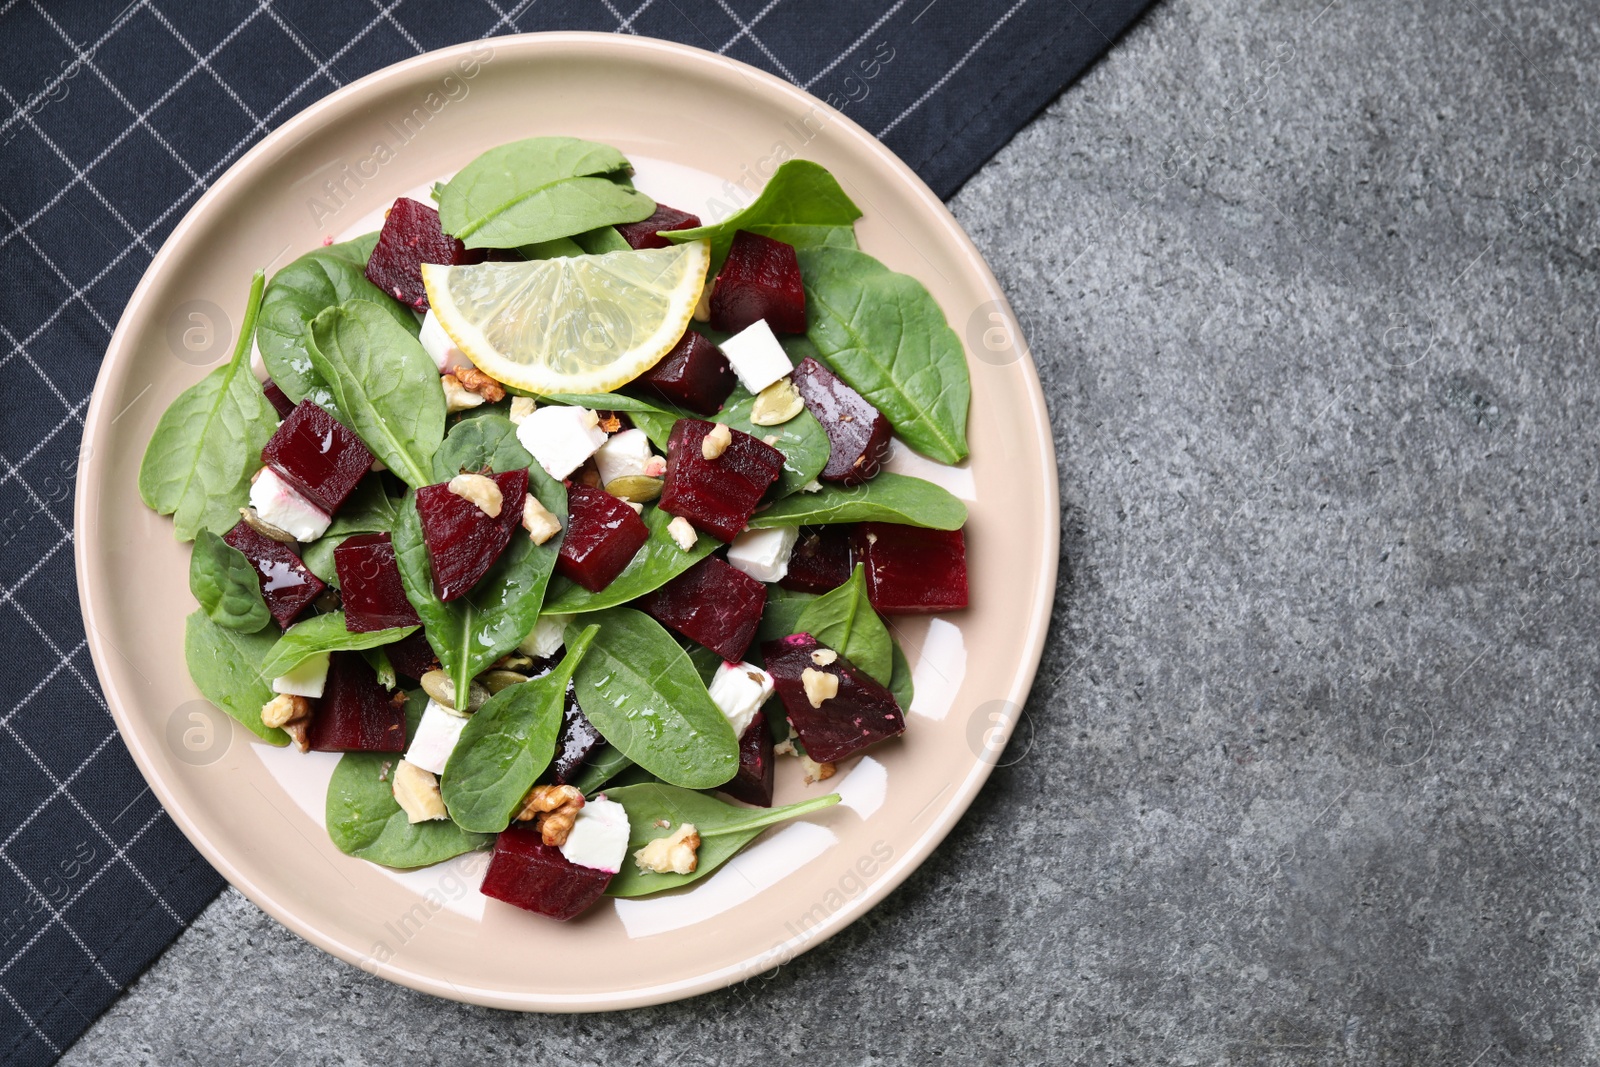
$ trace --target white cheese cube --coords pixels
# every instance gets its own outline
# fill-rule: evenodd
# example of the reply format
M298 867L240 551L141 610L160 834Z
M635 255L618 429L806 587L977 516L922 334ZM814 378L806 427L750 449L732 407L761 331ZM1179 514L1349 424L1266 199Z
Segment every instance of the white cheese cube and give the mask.
M774 682L770 674L761 668L747 662L735 664L723 663L718 667L708 691L712 700L728 719L737 737L742 737L765 702L774 693Z
M468 721L467 717L456 714L430 699L404 757L406 761L435 774L442 773L447 761Z
M757 580L770 583L779 581L786 576L790 557L798 537L798 527L776 527L762 530L749 530L737 536L728 549L727 560L731 565Z
M544 615L538 619L533 629L518 646L518 651L525 655L537 658L550 658L561 650L564 644L564 630L574 616L570 615Z
M321 697L324 690L330 662L330 653L324 652L311 655L284 675L274 678L271 684L275 693L315 698Z
M742 385L751 393L757 393L792 372L793 368L789 358L766 321L762 319L724 341L719 346L731 365Z
M263 468L250 488L249 501L262 519L292 535L302 542L309 542L321 537L326 531L332 518L303 496L269 468Z
M456 347L452 340L430 308L424 317L418 339L435 363L441 374L452 374L459 370L474 366L470 359Z
M627 814L622 805L601 796L587 802L578 812L566 842L559 849L570 863L615 873L620 870L627 852L630 830Z
M593 454L603 487L619 477L648 475L659 464L650 463L655 457L648 437L643 430L634 428L613 435ZM658 477L662 471L656 470L653 475Z
M598 425L598 417L594 411L585 408L552 404L539 408L527 416L517 427L517 439L553 478L564 479L580 466L607 441L607 435Z

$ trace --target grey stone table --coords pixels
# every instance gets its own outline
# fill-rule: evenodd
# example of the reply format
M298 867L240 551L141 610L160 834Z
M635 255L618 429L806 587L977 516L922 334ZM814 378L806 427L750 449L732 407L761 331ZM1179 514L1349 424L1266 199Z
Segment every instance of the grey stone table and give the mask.
M303 944L230 890L66 1056L63 1064L832 1064L903 1063L1576 1064L1600 1059L1600 867L1594 509L1599 504L1595 152L1599 22L1580 0L1333 0L1175 0L1157 9L1088 77L1047 110L953 201L1027 322L1050 403L1061 465L1064 546L1053 633L1019 735L972 811L925 867L863 921L765 981L669 1007L603 1016L523 1016L461 1006L382 983Z

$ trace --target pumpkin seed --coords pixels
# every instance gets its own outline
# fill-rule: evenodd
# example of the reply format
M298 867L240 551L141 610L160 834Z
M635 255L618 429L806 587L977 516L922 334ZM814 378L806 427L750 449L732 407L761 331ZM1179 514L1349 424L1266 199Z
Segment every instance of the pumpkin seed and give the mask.
M462 711L457 708L453 684L448 673L442 670L433 670L425 673L420 680L423 689L431 699L445 708L463 714L475 712L488 700L491 695L487 688L475 681L470 685L466 710Z
M529 680L528 676L509 670L491 670L480 675L476 681L482 684L491 696L497 694L506 689Z
M804 409L804 402L790 379L784 377L764 388L756 397L751 409L750 420L754 426L776 426L790 421Z
M295 536L263 519L253 507L240 507L240 514L245 524L260 535L281 543L293 545L298 541Z
M606 492L625 501L641 504L656 500L662 493L664 482L662 478L651 477L643 475L627 475L614 479L604 486Z

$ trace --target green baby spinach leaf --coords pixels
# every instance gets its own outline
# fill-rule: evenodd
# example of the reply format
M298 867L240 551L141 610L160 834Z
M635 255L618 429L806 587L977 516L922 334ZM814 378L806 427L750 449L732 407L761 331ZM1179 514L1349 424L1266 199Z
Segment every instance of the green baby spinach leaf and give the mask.
M416 626L398 627L360 633L347 631L345 616L341 610L310 618L296 624L284 633L260 668L264 676L270 679L287 674L310 656L337 651L356 651L378 647L403 639L416 630Z
M362 657L373 670L379 684L388 690L394 690L397 684L397 677L393 666L382 646L359 650Z
M544 609L547 613L568 614L599 611L626 603L653 591L684 572L721 546L722 542L702 532L693 547L686 552L673 540L667 528L674 517L657 506L647 506L642 516L649 531L649 537L616 579L598 593L591 592L563 577L553 581Z
M566 258L585 254L584 250L576 241L569 237L559 237L547 241L522 246L516 250L526 260L544 260L556 258Z
M660 783L649 783L607 790L607 797L623 805L630 822L629 856L605 890L612 897L635 897L686 885L710 874L744 848L767 827L832 806L841 800L835 792L778 808L758 809L736 806L709 795ZM671 835L681 823L692 823L700 837L696 868L691 874L659 873L641 869L632 855L655 839Z
M608 225L574 235L572 239L586 254L603 254L616 251L628 251L632 248L614 227Z
M781 163L755 201L722 222L685 230L669 231L660 235L675 243L711 239L713 269L720 267L738 230L747 230L802 248L825 246L856 248L853 224L863 214L824 167L812 161L795 159Z
M491 698L468 720L440 778L443 798L453 820L464 829L495 834L508 826L532 786L551 761L563 719L568 681L582 660L599 627L589 626L568 643L566 655L549 674L508 687Z
M496 473L531 467L534 459L520 443L516 435L517 427L504 415L493 413L462 421L453 426L433 459L435 482L444 482L460 473L480 471L486 467Z
M249 352L262 298L264 275L259 271L253 279L237 344L229 361L180 394L163 413L144 453L138 476L138 489L145 504L160 514L173 514L175 535L181 540L192 540L202 529L223 534L238 522L239 508L248 501L251 474L260 466L260 453L277 426L277 416L249 368Z
M929 291L913 277L893 272L869 255L848 248L802 248L798 254L806 295L807 335L831 370L878 408L909 447L939 462L957 463L968 455L966 428L971 384L963 346Z
M432 458L443 440L446 406L437 368L413 333L397 325L384 307L359 298L324 310L310 323L308 351L313 364L333 392L344 421L359 435L365 445L406 483L415 489L431 483Z
M749 524L752 529L800 525L817 525L877 521L944 530L960 529L967 519L966 505L945 489L923 479L886 472L860 485L848 488L826 483L820 491L792 495L755 514Z
M421 327L413 314L365 277L365 266L378 238L376 231L348 242L318 248L298 258L277 272L266 289L256 342L268 371L275 383L295 402L310 398L339 417L333 391L313 365L308 349L309 324L323 311L351 299L366 300L381 308L397 324L416 337Z
M583 621L600 624L600 632L574 676L579 706L607 742L645 769L668 783L691 789L711 788L731 780L738 768L738 741L725 715L716 707L687 654L659 623L639 611L615 607Z
M654 202L619 179L631 169L625 156L612 147L568 137L535 137L500 146L477 157L447 183L438 201L442 228L472 248L511 248L569 237L604 226L644 220L656 210Z
M794 633L809 633L822 644L834 650L880 683L887 685L892 676L894 646L887 629L868 599L864 564L857 564L848 580L837 588L821 595L806 605L796 620Z
M803 409L789 421L777 426L757 426L749 420L756 397L739 385L720 413L712 419L770 444L783 454L784 462L778 481L768 493L769 499L782 499L798 492L820 474L829 459L831 444L820 422L807 410Z
M756 651L760 643L788 636L800 631L797 625L800 615L813 600L817 599L816 595L788 590L776 585L769 585L767 600L756 636L752 644L752 651Z
M330 780L325 807L325 820L331 840L341 852L394 868L405 869L433 865L461 854L493 846L493 835L467 832L448 819L411 823L393 796L392 771L401 758L398 753L352 752L342 756ZM408 736L414 734L428 698L420 691L409 694L407 705Z
M289 737L280 729L266 727L261 720L261 708L276 696L271 687L271 676L265 675L259 666L269 655L278 638L272 630L248 634L220 626L210 620L203 610L197 610L186 620L185 659L192 680L205 697L264 741L279 746L287 745Z
M315 541L302 546L301 557L307 568L319 578L338 589L339 584L333 551L349 537L358 534L391 532L399 513L400 499L389 495L380 477L374 475L364 478L341 507L323 536Z
M189 582L191 591L207 616L220 626L246 633L258 632L272 619L260 589L260 581L254 567L244 555L207 529L197 533L190 562Z
M621 751L609 745L603 745L595 754L591 755L584 767L570 783L587 797L593 794L618 775L634 765Z
M538 618L560 546L562 534L539 546L519 530L514 533L506 550L469 594L448 602L440 601L434 592L429 561L413 493L409 493L391 535L405 593L422 620L427 639L458 692L466 692L473 677L515 646L531 631ZM535 465L529 469L529 489L565 528L568 518L565 487Z

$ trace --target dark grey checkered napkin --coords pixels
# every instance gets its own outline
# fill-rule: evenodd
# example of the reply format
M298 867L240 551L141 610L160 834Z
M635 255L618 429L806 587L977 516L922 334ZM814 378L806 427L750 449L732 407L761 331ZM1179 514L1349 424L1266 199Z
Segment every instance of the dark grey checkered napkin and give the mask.
M1149 0L594 0L404 0L333 3L323 0L137 0L127 7L87 0L0 0L0 386L0 640L8 653L7 694L0 706L0 1064L49 1064L214 896L223 883L167 819L115 734L87 654L72 570L70 501L82 420L103 348L136 282L168 232L210 182L265 133L319 97L371 71L426 50L486 35L553 29L605 30L663 37L730 55L790 79L859 120L947 196L1111 42Z

